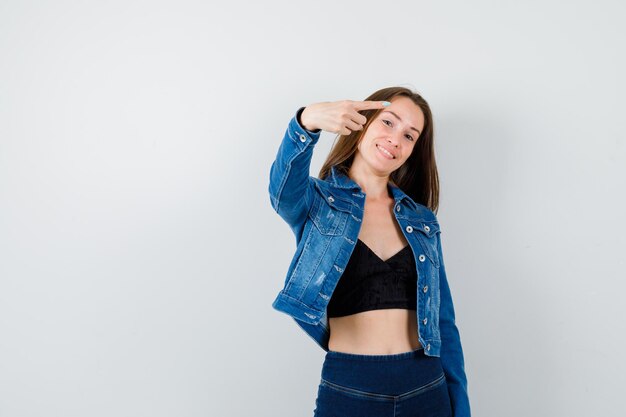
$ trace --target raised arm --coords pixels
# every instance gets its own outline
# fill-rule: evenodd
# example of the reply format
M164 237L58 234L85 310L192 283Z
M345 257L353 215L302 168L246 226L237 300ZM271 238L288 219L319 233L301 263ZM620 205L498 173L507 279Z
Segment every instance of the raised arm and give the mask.
M380 101L360 101L342 100L340 101L315 103L305 107L301 107L291 119L270 170L269 192L271 204L274 209L290 226L296 237L296 241L300 240L304 227L305 221L313 200L314 184L309 172L313 149L318 140L322 130L343 135L348 135L353 131L362 129L367 120L365 116L357 113L362 110L382 108L391 103Z
M272 207L289 225L299 242L302 233L305 221L312 199L311 195L313 184L310 175L310 165L314 147L319 139L321 130L309 131L302 126L300 116L306 107L301 107L291 119L270 169L269 194Z

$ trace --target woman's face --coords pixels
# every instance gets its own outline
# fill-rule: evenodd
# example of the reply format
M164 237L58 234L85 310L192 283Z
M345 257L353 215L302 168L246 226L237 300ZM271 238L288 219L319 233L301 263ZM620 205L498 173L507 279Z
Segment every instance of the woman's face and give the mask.
M425 119L422 110L408 97L399 96L390 100L392 104L382 110L372 121L363 135L358 145L358 153L373 169L387 175L401 167L410 155L423 129Z

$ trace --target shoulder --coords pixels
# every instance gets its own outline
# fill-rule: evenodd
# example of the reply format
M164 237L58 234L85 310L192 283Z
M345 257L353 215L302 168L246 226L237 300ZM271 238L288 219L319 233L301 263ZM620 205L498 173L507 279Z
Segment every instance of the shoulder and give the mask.
M438 219L436 215L431 209L424 205L419 203L413 202L414 208L409 216L413 221L418 223L422 226L427 230L432 230L434 233L441 230ZM424 227L428 225L428 228Z
M431 221L438 221L436 214L429 208L421 203L416 203L415 201L415 206L417 207L416 212L420 215L426 220Z
M316 193L328 201L329 197L331 202L338 199L352 201L354 197L351 195L351 191L347 189L335 185L329 177L326 179L321 179L314 177L310 176L309 179L310 185L318 192Z
M309 175L308 180L310 184L316 184L322 186L332 186L333 184L329 176L326 180L323 180L311 175Z

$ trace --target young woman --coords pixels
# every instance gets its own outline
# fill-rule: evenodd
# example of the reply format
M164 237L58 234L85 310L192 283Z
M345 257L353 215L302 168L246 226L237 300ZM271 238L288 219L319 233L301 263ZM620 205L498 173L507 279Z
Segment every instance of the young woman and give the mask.
M289 315L326 352L314 410L315 416L359 417L444 416L470 417L470 409L462 348L443 260L440 228L436 215L439 191L433 141L433 122L429 105L420 95L406 88L390 87L375 92L363 101L320 102L300 108L291 120L270 171L269 195L272 206L294 231L297 247L283 286L273 304L274 308ZM311 156L322 130L339 135L317 178L309 176Z

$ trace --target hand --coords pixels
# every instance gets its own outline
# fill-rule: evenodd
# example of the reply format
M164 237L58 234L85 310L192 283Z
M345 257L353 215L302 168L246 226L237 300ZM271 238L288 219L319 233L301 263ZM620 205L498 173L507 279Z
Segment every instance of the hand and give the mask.
M309 105L301 112L301 123L304 128L311 131L318 129L343 135L347 135L357 130L361 130L367 121L366 117L358 113L359 111L373 109L378 109L386 107L383 103L389 103L384 101L362 101L342 100L334 102L322 102Z

